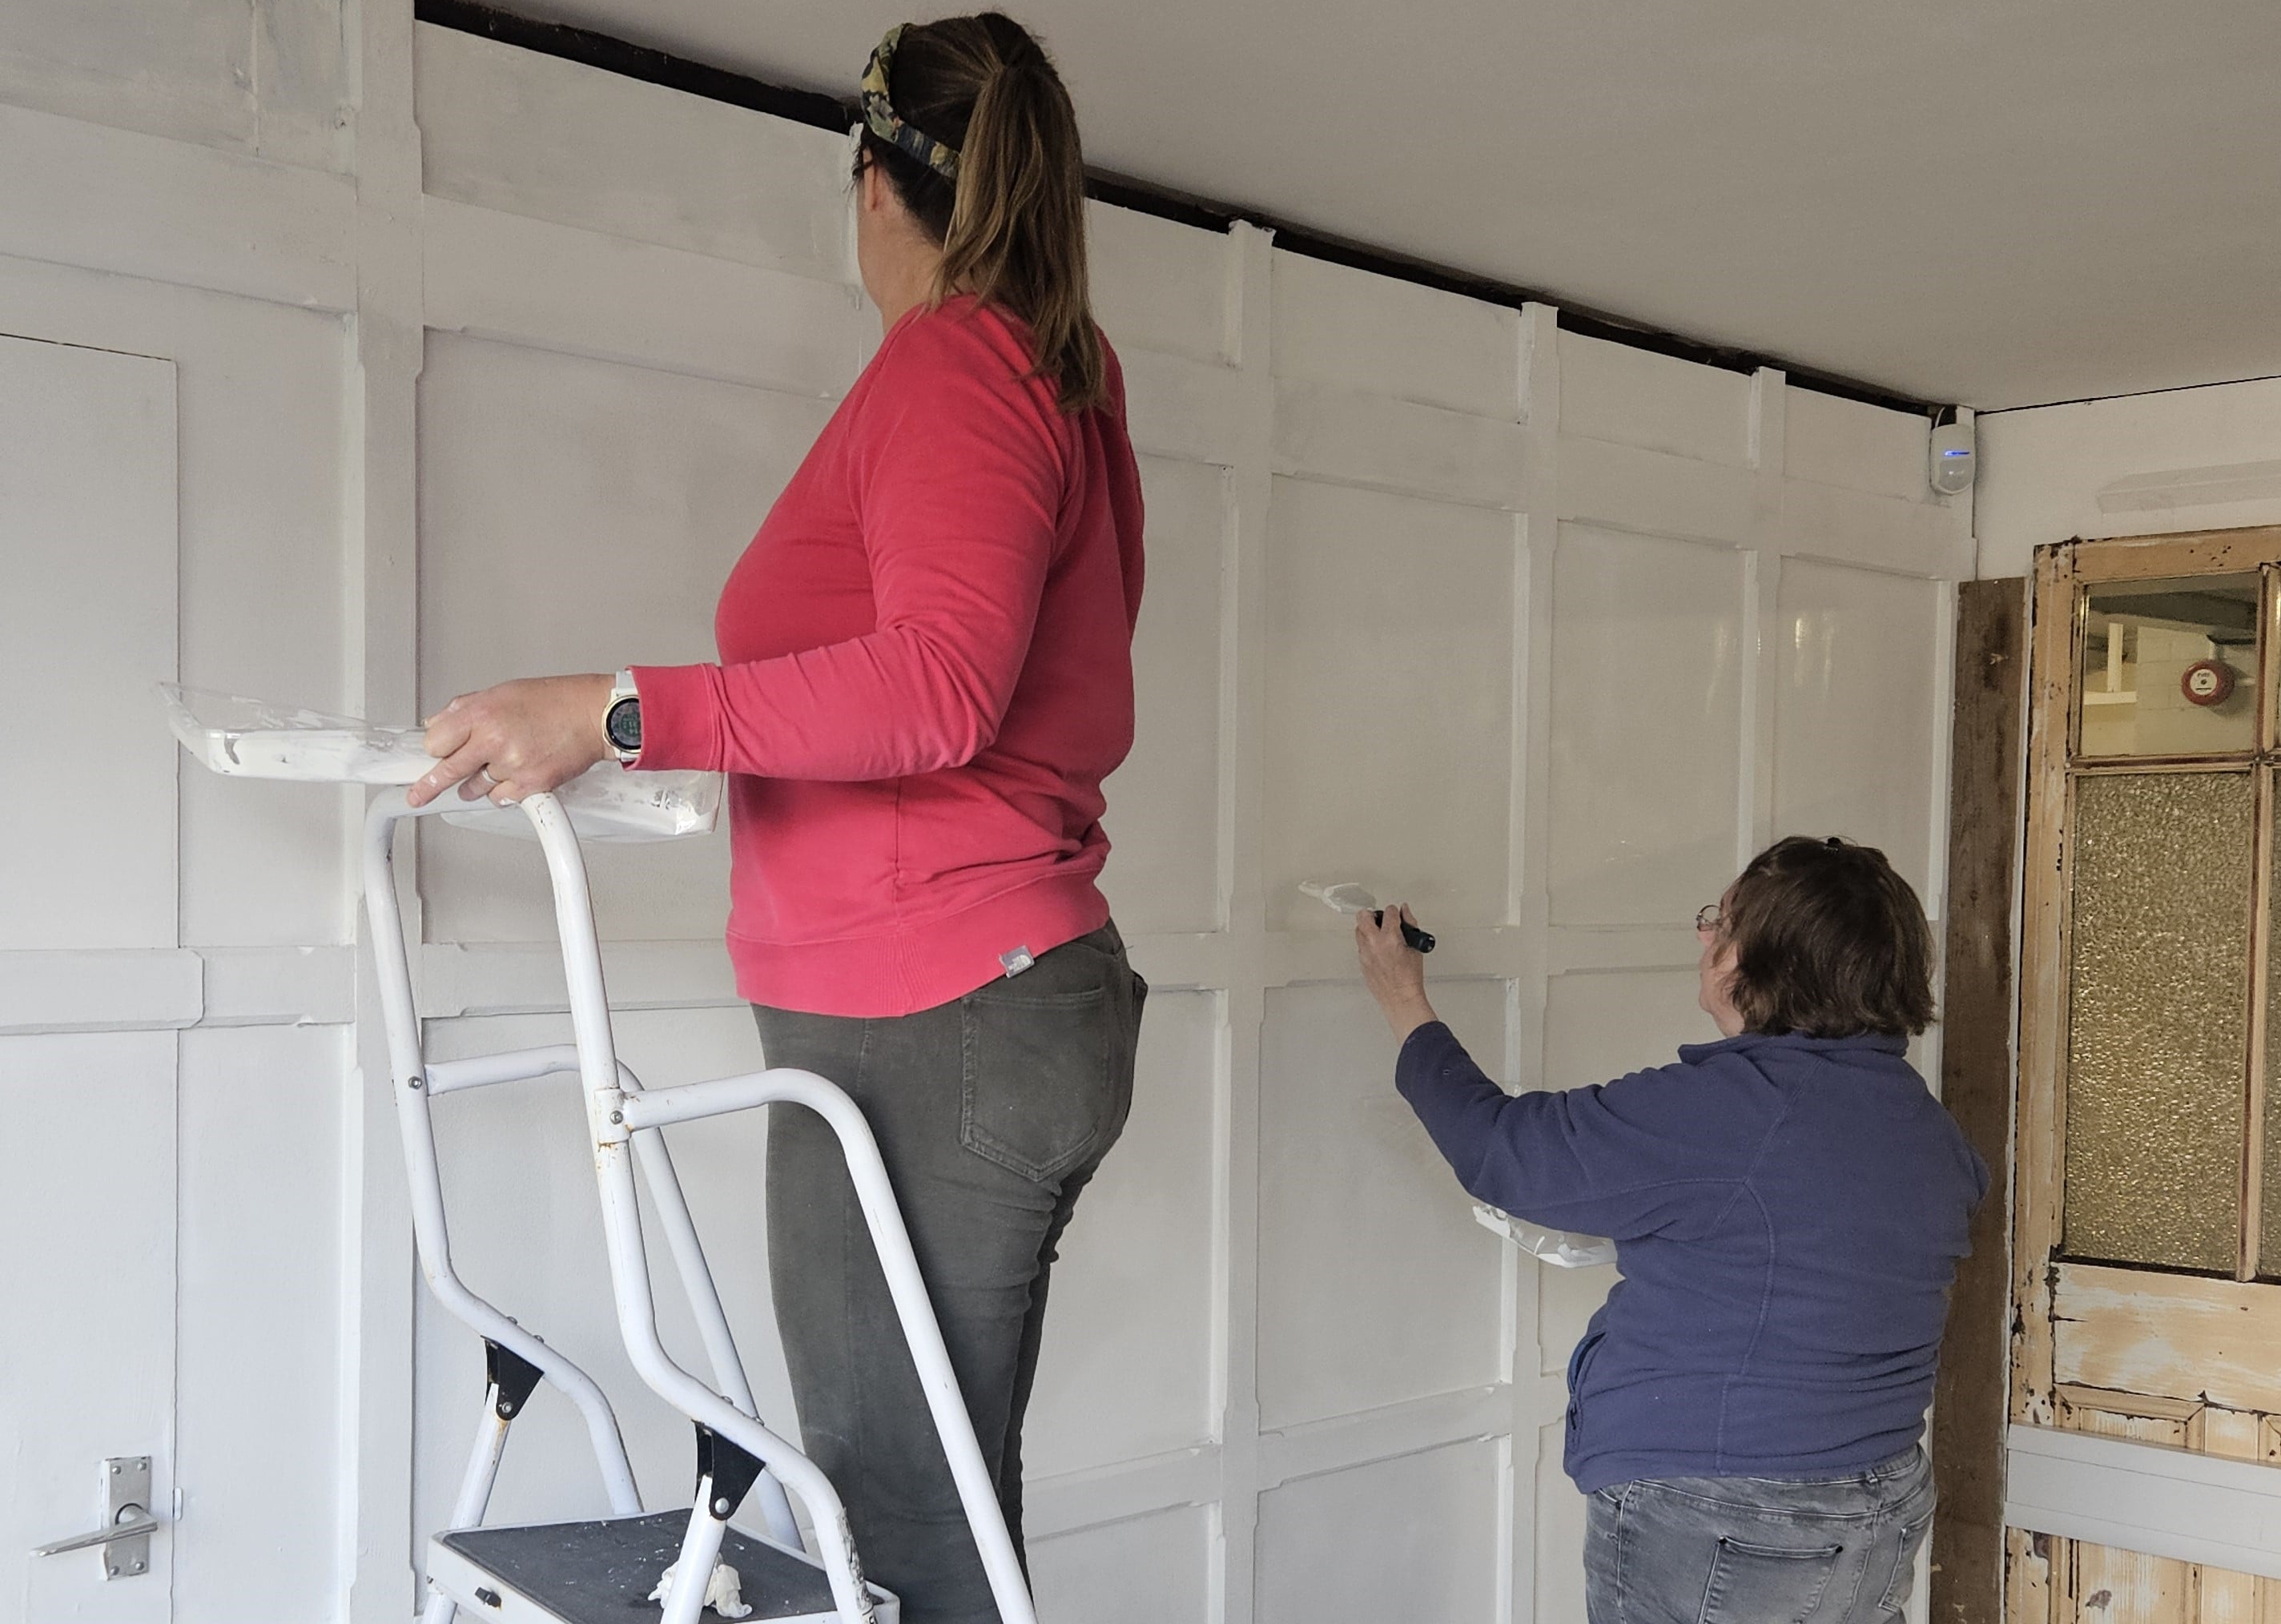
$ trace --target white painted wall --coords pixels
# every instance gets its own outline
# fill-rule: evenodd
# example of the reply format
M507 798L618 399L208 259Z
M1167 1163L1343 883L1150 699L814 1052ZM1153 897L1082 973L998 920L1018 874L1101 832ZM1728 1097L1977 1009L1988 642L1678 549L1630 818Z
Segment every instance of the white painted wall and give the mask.
M1594 1082L1707 1032L1693 1005L1691 916L1759 843L1794 826L1876 839L1938 900L1950 583L1971 568L1966 511L1923 494L1923 421L1557 332L1550 310L1506 311L1281 253L1249 228L1223 236L1099 208L1092 217L1102 318L1125 360L1150 516L1137 752L1111 785L1110 888L1152 997L1134 1120L1070 1234L1032 1427L1032 1549L1051 1620L1574 1620L1581 1505L1558 1469L1562 1363L1607 1277L1541 1272L1481 1231L1388 1084L1392 1050L1357 985L1340 921L1294 892L1299 878L1354 878L1415 901L1438 932L1442 1006L1482 1058L1520 1087ZM0 23L0 332L160 358L177 378L180 669L187 680L392 718L508 674L704 656L717 584L877 336L851 278L840 138L413 24L401 0L355 7L333 35L293 5L198 1L112 84L89 74L85 7L41 0ZM172 1617L399 1620L481 1389L476 1342L417 1301L348 887L352 796L179 774L162 751L40 884L98 898L140 880L108 851L174 839L180 906L98 942L50 909L0 946L0 1079L83 1029L138 1029L174 1111L178 1222ZM646 1489L683 1492L686 1432L645 1398L615 1349L571 1102L537 1086L438 1108L465 1273L612 1386ZM758 1052L718 947L723 854L719 842L596 855L596 893L627 1056L656 1084L751 1067ZM526 1041L563 1027L530 852L443 830L419 852L420 991L438 1053ZM690 1194L771 1414L786 1414L764 1284L757 1120L677 1135ZM561 1404L543 1397L517 1426L498 1502L510 1517L591 1512L590 1462ZM115 619L114 562L89 553L34 576L28 624L100 628ZM122 739L158 724L122 700L106 723ZM279 33L313 44L265 78Z
M2281 523L2281 378L1983 414L1977 420L1982 471L1974 503L1979 575L1993 577L2029 573L2036 546L2070 539L2183 532Z

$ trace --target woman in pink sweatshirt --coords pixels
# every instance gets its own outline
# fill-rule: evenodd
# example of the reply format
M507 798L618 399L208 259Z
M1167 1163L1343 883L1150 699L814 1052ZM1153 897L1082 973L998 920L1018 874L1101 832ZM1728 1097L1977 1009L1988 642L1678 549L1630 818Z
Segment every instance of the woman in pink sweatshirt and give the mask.
M1102 782L1127 755L1134 723L1130 642L1142 589L1141 502L1117 364L1088 310L1079 134L1066 90L1037 43L1010 19L993 12L893 30L869 65L856 168L859 268L885 336L729 577L715 616L720 663L514 682L456 700L432 721L428 744L441 763L413 793L417 802L457 785L503 801L551 789L613 754L631 767L728 772L733 864L728 947L771 1064L813 1070L850 1091L878 1138L1010 1526L1020 1540L1020 1429L1040 1346L1048 1271L1077 1196L1125 1125L1145 985L1131 971L1097 881L1106 854ZM807 1449L836 1482L871 1574L901 1597L906 1624L993 1620L988 1589L854 1196L827 1129L807 1113L773 1113L765 1187L774 1294Z

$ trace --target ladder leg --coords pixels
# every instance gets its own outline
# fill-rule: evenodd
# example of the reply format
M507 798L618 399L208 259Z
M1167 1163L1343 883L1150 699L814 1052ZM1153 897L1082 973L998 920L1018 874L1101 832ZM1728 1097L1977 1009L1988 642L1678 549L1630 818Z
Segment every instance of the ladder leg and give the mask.
M705 1498L710 1489L709 1481L702 1486L700 1499L693 1511L677 1562L675 1579L663 1606L661 1624L697 1624L726 1533L726 1521L711 1514Z

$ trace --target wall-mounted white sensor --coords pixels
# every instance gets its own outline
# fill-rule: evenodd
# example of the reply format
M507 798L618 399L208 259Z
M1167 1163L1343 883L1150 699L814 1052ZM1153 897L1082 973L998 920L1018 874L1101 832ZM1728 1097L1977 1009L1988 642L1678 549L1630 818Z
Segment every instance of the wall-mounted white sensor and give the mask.
M1974 482L1976 460L1974 429L1970 422L1958 422L1935 428L1931 432L1929 461L1929 478L1933 490L1943 494L1957 494L1968 489Z

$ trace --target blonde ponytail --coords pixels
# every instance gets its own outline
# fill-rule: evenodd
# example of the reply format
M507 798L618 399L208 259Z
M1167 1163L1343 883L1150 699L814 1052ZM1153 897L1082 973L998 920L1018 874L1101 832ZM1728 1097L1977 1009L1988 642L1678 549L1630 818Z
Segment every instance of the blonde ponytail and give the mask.
M943 247L937 301L961 291L1009 309L1030 327L1035 346L1034 374L1053 380L1061 409L1081 412L1106 399L1103 350L1090 311L1083 192L1083 159L1075 113L1064 85L1038 43L1018 23L996 12L907 26L889 36L885 122L922 133L916 142L898 129L883 131L867 97L866 158L883 165L903 202ZM911 156L930 144L955 157L930 166Z

